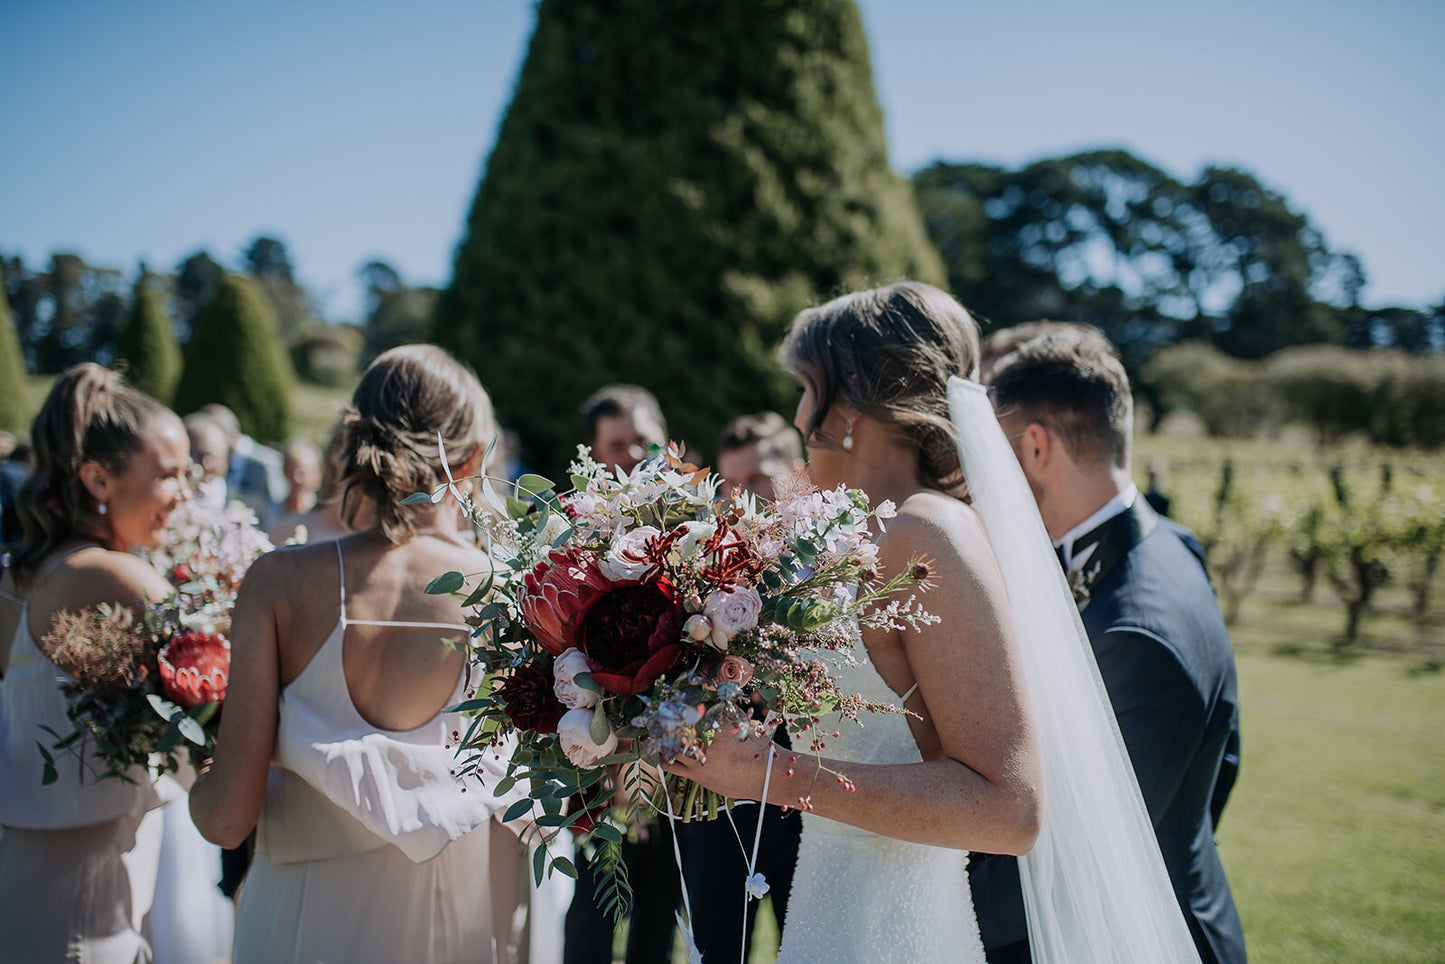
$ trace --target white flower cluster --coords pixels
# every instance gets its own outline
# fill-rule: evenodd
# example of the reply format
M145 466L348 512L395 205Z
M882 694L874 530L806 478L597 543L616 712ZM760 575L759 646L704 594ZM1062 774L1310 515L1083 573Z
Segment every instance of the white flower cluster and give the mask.
M811 545L821 565L828 565L848 557L857 558L865 568L877 563L877 549L869 523L870 517L878 519L881 530L883 520L893 517L897 512L892 502L884 501L870 511L864 495L856 490L851 492L841 485L835 489L810 491L778 503L775 509L787 528L786 542L791 546Z

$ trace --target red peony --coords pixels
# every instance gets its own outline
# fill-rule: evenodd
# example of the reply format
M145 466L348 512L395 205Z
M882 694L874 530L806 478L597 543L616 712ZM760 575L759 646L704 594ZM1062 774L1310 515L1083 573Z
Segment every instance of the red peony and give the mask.
M665 578L646 582L624 581L612 583L606 591L593 596L576 620L574 644L587 655L592 665L592 678L609 692L628 695L644 692L664 673L674 666L683 653L681 638L682 618L673 587Z
M556 733L559 721L566 710L554 693L552 676L528 663L519 667L499 682L499 695L503 701L505 714L518 730L531 730L541 733Z
M159 672L164 693L167 698L189 710L213 701L223 701L226 694L230 662L230 645L224 638L195 631L187 631L175 637L161 649L158 655Z
M519 598L522 614L530 630L534 633L544 649L556 655L573 646L572 639L577 616L599 592L609 589L613 585L597 568L594 558L587 554L575 551L554 550L524 578L524 588Z

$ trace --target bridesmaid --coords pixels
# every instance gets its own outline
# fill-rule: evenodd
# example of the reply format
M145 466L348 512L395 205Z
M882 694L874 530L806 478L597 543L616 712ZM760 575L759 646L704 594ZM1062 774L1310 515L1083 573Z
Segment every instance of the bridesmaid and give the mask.
M37 740L46 740L42 725L64 734L71 729L58 681L67 674L39 645L57 613L103 603L133 605L167 596L171 587L148 565L126 550L159 544L172 511L188 497L189 442L180 421L170 410L126 384L120 375L86 362L60 375L31 428L36 468L21 491L18 506L24 537L0 583L0 792L0 927L6 960L123 963L150 961L146 919L152 903L161 839L160 806L184 792L170 776L153 784L143 772L132 773L136 783L80 777L75 766L58 766L59 781L42 787Z
M421 593L429 578L453 569L474 575L490 567L453 501L402 506L401 499L442 482L438 440L457 478L478 474L497 429L487 395L470 371L432 346L407 346L384 353L364 372L340 431L338 481L345 520L354 526L365 512L370 527L339 540L281 549L257 560L243 585L233 618L233 668L215 759L189 798L193 818L205 837L232 848L256 828L255 860L240 893L234 962L510 961L519 876L516 838L491 821L515 799L455 780L455 741L469 721L441 710L464 697L464 655L438 641L462 642L469 636L458 599Z

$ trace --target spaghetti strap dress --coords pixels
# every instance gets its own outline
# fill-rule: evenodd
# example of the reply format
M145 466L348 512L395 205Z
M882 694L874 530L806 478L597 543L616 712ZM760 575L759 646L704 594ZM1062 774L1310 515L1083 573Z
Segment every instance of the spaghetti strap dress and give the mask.
M461 625L351 620L346 616L344 561L336 543L342 584L339 621L305 669L281 691L276 744L257 830L254 861L240 892L233 964L338 964L513 961L510 917L517 905L517 838L492 819L525 795L519 791L498 797L472 780L465 786L454 777L456 737L469 723L462 715L442 712L421 726L405 731L381 730L365 721L352 701L343 672L343 641L348 625L374 625L466 631ZM464 698L465 675L460 673L451 703Z
M75 962L79 964L143 964L152 960L148 928L161 845L161 806L183 795L184 787L169 775L155 782L140 768L130 774L135 783L99 778L65 757L56 757L58 780L42 786L42 761L37 743L47 746L55 740L42 726L64 736L72 729L61 684L72 679L42 651L28 629L28 600L10 597L21 604L21 616L11 641L8 667L0 684L0 936L0 958L9 961ZM63 558L54 560L41 578L53 571Z

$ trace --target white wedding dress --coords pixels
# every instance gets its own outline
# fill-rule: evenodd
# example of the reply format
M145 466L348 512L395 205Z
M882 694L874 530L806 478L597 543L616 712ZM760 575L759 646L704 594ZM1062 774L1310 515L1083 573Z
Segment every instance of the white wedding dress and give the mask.
M891 839L805 812L804 827L778 964L814 964L825 961L840 964L919 964L923 962L985 964L969 887L966 852ZM827 716L821 724L828 758L864 763L913 763L921 760L906 717L900 713L863 713L859 723ZM841 693L860 693L866 699L897 705L903 700L888 687L873 667L860 637L854 636L855 665L840 665L835 673ZM797 767L808 766L808 755L799 752ZM819 779L836 779L825 772Z

